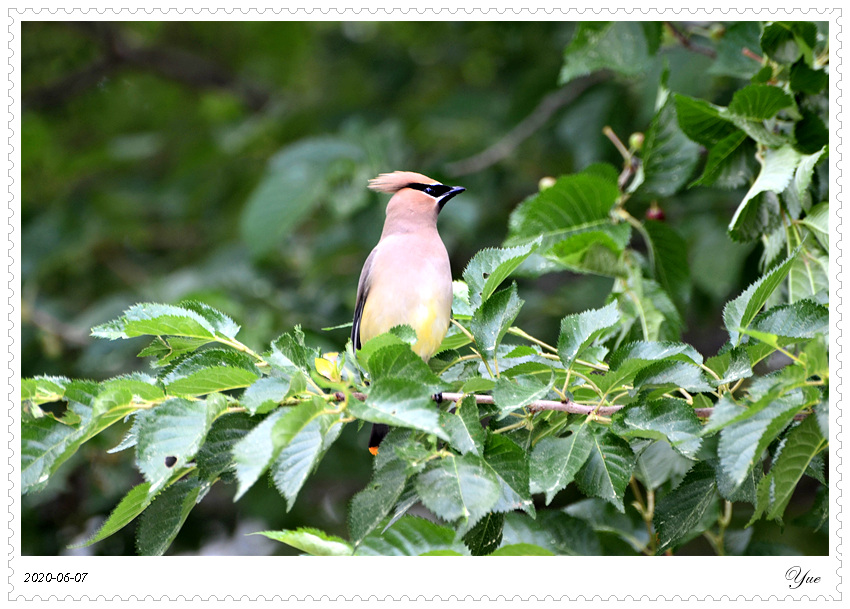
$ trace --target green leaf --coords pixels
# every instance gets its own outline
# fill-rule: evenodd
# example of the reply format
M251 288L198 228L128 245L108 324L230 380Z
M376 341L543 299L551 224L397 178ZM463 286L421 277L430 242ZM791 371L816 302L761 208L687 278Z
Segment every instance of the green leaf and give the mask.
M414 381L428 387L430 392L435 393L446 385L435 375L421 357L412 351L410 345L404 343L400 344L390 345L369 352L366 365L373 381L381 379L394 377Z
M772 500L767 515L768 519L781 519L795 489L810 463L826 446L828 441L822 436L815 417L809 416L790 432L780 454L770 471L769 475L772 479Z
M582 520L557 510L542 510L534 520L528 515L515 512L506 514L503 532L503 546L522 544L534 544L557 555L580 556L592 556L602 554L602 549L598 538L592 527Z
M407 478L404 461L394 460L375 472L369 484L352 498L349 508L348 523L352 541L357 545L386 518L390 511L396 504L404 489Z
M61 400L64 395L66 386L71 382L67 377L47 376L37 376L32 378L22 379L21 386L21 401L30 401L36 404L42 404Z
M639 452L634 475L646 488L657 489L671 480L674 485L679 482L693 465L693 461L683 456L673 448L665 441L651 441ZM637 441L645 445L647 441Z
M720 109L707 101L678 94L674 94L673 98L676 108L676 114L679 126L686 136L693 141L707 147L711 147L739 131L721 114Z
M798 60L791 68L789 80L789 85L793 91L814 95L819 93L829 85L829 75L823 70L813 70L802 60Z
M555 376L549 375L548 383L544 383L535 376L524 375L509 379L502 377L498 378L492 392L495 404L499 408L498 419L502 419L511 412L528 405L534 401L545 398L552 386Z
M631 226L626 223L604 225L598 229L572 234L553 244L545 254L545 259L554 262L557 266L583 273L590 273L616 277L625 275L624 265L621 257L631 237Z
M753 176L749 161L753 156L753 151L746 134L740 130L735 130L712 146L702 174L691 186L716 186L722 188L739 188L749 183Z
M469 548L470 552L473 556L484 556L493 553L498 547L502 540L502 534L505 518L503 513L490 513L481 519L463 538L464 544Z
M209 343L209 339L177 336L171 336L167 337L157 336L153 340L149 345L139 352L138 357L145 357L150 356L158 358L155 364L158 367L162 367L180 360L183 356L196 350L202 346Z
M501 489L499 479L481 458L468 454L460 457L454 456L444 457L432 467L421 473L415 478L414 484L423 504L441 518L450 522L457 522L458 532L461 536L468 531L497 504L501 496Z
M793 303L802 299L817 299L822 291L828 294L829 288L829 256L813 248L803 250L792 263L788 273L789 278L788 287L788 300Z
M504 545L494 551L489 555L493 556L554 556L554 554L549 550L533 544L523 543L518 543L516 544Z
M291 380L286 378L276 377L261 377L251 384L243 393L240 399L240 404L252 414L268 412L279 406L289 394Z
M172 398L149 410L139 412L136 416L136 426L137 434L136 457L137 465L147 482L151 483L150 494L156 494L168 482L176 468L185 467L195 455L203 442L218 412L205 400L192 401L179 398Z
M719 380L711 380L710 382L717 386L732 383L744 378L749 378L753 376L753 363L746 348L742 347L736 347L731 349L724 354L710 358L705 364L719 375Z
M773 117L781 110L793 105L793 98L777 86L767 85L749 85L735 92L728 107L729 111L741 117L751 120L765 120Z
M614 435L602 426L593 426L591 430L591 450L588 458L576 476L576 482L580 490L587 495L601 498L613 504L620 512L624 512L623 497L635 463L635 457L627 442Z
M647 132L642 152L642 167L644 179L636 191L647 198L669 197L676 193L690 178L699 159L699 146L690 140L680 128L677 119L676 101L669 97L656 114ZM666 89L661 93L666 95Z
M716 501L716 486L714 470L707 462L698 462L673 491L661 498L656 507L653 523L658 535L658 554L690 535L695 528L701 526L703 516L711 504Z
M483 456L484 444L486 439L484 429L481 424L478 406L474 395L466 395L456 409L455 413L440 412L440 423L448 435L450 444L462 454L472 453L479 457Z
M272 437L274 427L279 419L288 411L284 408L280 408L272 413L233 446L232 450L237 482L237 490L235 494L234 501L238 500L257 480L260 476L269 466L277 454Z
M171 395L201 395L213 392L248 387L262 375L249 356L234 351L215 349L209 349L187 357L168 370L162 380Z
M314 360L321 355L320 349L307 347L305 343L305 336L299 325L295 327L291 333L285 333L273 342L266 358L271 365L285 370L296 368L309 374L314 366Z
M792 64L802 56L811 64L812 56L812 49L815 44L817 33L817 27L811 22L773 22L765 27L761 35L760 44L765 54L778 63Z
M546 493L546 505L549 505L556 494L574 480L576 474L589 458L594 441L588 425L579 425L568 437L544 437L533 448L530 458L530 492L535 493Z
M355 555L380 556L414 556L443 551L450 551L462 554L468 555L468 551L462 543L456 540L455 531L447 527L439 525L419 517L404 516L383 532L374 531L356 548Z
M611 431L624 438L640 437L655 439L665 439L682 455L695 460L701 444L701 425L692 408L684 400L664 398L648 402L636 402L618 411L613 415Z
M277 247L282 247L286 236L293 232L307 214L320 204L329 192L329 178L336 169L360 161L365 153L361 147L340 138L324 136L303 139L287 146L270 159L265 174L246 202L241 219L241 235L253 254L259 256L270 252Z
M620 195L616 183L591 172L561 176L552 186L528 198L518 205L510 215L507 243L513 245L530 242L542 237L539 253L543 253L556 243L573 234L594 230L605 230L612 225L610 211Z
M122 316L118 319L96 327L92 329L92 336L114 340L120 338L128 338L145 335L164 336L180 336L211 340L215 338L215 328L205 317L190 309L178 306L149 303L139 303L126 310Z
M687 362L666 360L654 363L640 370L635 376L633 385L635 390L648 386L661 387L681 388L691 392L708 392L713 389L708 382L704 373L699 367Z
M233 449L242 439L256 427L258 421L244 413L237 412L222 415L214 421L203 444L197 453L195 459L197 465L199 478L211 482L220 477L226 482L230 482L234 477L234 471L235 467Z
M490 434L487 439L484 455L484 462L496 477L500 487L500 497L490 509L494 512L508 512L520 509L534 516L535 512L529 488L529 463L527 453L510 439L502 435Z
M806 217L801 220L802 224L811 231L825 250L829 251L829 203L826 201L816 205L810 209Z
M736 487L740 485L766 448L793 419L794 415L799 412L803 404L803 394L797 389L779 397L768 396L760 401L766 405L759 408L751 407L744 418L738 418L721 430L718 448L718 454L723 472Z
M667 292L676 304L680 311L684 311L690 301L691 289L691 281L689 268L687 263L688 257L688 247L686 242L678 233L665 223L651 220L644 223L644 227L649 237L648 245L652 250L655 264L653 270L657 281Z
M143 556L160 556L164 554L180 530L191 510L207 491L208 487L193 477L177 482L159 494L148 509L142 515L136 533L136 542L138 553Z
M764 153L764 158L761 162L761 169L757 178L738 207L729 225L729 230L733 238L745 240L750 239L754 235L758 236L772 225L773 219L753 215L761 198L757 201L757 196L763 193L771 193L779 194L785 189L794 176L802 157L791 145L785 145L779 148L769 148Z
M723 320L729 334L732 345L737 346L740 342L740 335L739 328L747 328L775 290L785 278L797 257L798 252L796 251L782 263L764 275L760 279L753 283L740 295L725 306L723 313Z
M619 321L620 315L616 303L613 302L602 308L589 310L578 314L568 315L561 320L559 339L557 348L560 358L565 367L570 368L581 353L588 345L605 330L615 325Z
M339 420L340 415L326 414L327 404L320 398L314 397L313 401L302 403L289 409L275 424L272 431L272 441L278 455L270 467L270 471L274 485L285 499L287 504L287 511L291 510L300 490L327 450L339 435L342 426L333 422Z
M539 239L525 244L510 248L490 248L482 249L473 256L463 273L463 277L468 286L468 302L471 306L471 312L476 309L493 294L498 287L539 245Z
M87 547L112 535L131 522L149 506L153 499L149 492L150 484L146 482L135 486L122 499L96 533L84 542L68 546L72 548Z
M563 85L577 78L599 70L606 69L627 76L633 76L643 73L649 68L655 45L647 39L645 31L639 22L580 22L574 36L564 52L564 61L559 77L559 84Z
M756 317L752 324L752 328L759 331L785 337L800 338L813 338L816 334L828 332L829 324L829 311L827 307L810 300L800 300L788 305L780 305L769 309Z
M437 435L441 439L449 441L449 437L440 425L438 410L432 400L428 389L413 381L396 378L386 378L375 381L370 387L366 402L361 402L355 399L349 402L348 412L357 418L374 423L383 423L388 425L416 429Z
M300 527L294 530L268 531L262 531L251 534L262 535L290 546L312 556L347 556L353 554L353 548L347 541L339 537L327 534L317 529L308 527Z
M695 348L685 343L668 341L635 341L622 346L612 353L609 359L610 370L617 370L635 360L650 361L673 359L680 361L690 361L696 364L702 364L703 358Z
M225 314L202 302L191 300L185 300L178 303L179 307L193 311L204 318L216 332L218 334L233 339L240 330L240 326L235 323L230 317Z
M497 348L505 334L511 326L524 302L517 295L517 288L516 283L512 283L510 287L495 293L477 309L471 318L469 328L482 355L489 360L493 358Z

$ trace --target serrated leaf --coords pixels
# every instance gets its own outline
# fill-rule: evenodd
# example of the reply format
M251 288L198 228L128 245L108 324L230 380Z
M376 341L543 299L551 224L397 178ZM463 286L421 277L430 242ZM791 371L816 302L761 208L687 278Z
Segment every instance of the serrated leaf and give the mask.
M260 476L269 466L276 455L272 434L275 424L287 412L284 407L273 412L234 445L232 450L237 482L237 490L234 497L235 502L257 481Z
M21 400L24 401L28 400L36 404L40 404L58 401L64 396L65 388L70 382L69 378L54 376L35 376L37 377L22 379L21 385Z
M397 378L385 378L376 380L370 387L366 402L361 402L355 399L350 401L347 411L357 418L374 423L383 423L388 425L416 429L434 434L444 440L450 439L440 425L438 410L434 404L428 389L415 382Z
M793 303L802 299L818 299L823 291L828 294L829 288L829 256L813 248L805 249L799 254L793 262L788 272L788 300Z
M687 183L699 158L699 147L682 132L677 121L676 101L669 97L656 114L647 132L642 152L642 167L644 180L638 187L636 192L647 198L668 197L674 194Z
M604 225L596 229L569 235L552 245L545 254L545 259L555 262L558 266L582 273L590 273L616 277L625 275L625 269L621 256L630 239L632 231L631 226L626 223Z
M658 535L658 553L672 546L690 534L701 522L704 514L711 504L716 501L716 485L714 471L707 462L698 462L673 491L661 498L656 507L653 522Z
M419 517L404 516L395 523L382 532L374 531L363 540L354 553L356 555L379 556L416 556L434 552L452 551L461 554L468 555L468 551L460 541L456 541L455 531Z
M815 95L819 93L829 85L829 75L823 70L813 70L806 64L804 60L798 60L791 68L789 78L789 85L792 91L805 93L811 95Z
M703 364L703 358L695 348L686 343L667 341L635 341L622 346L612 353L609 359L610 370L616 370L634 360L653 361L671 359L682 361L690 361L696 364Z
M179 307L193 311L208 321L213 329L220 335L233 339L240 330L240 326L233 321L230 317L225 314L202 302L191 300L185 300L178 303Z
M589 498L570 504L564 511L570 515L585 521L593 527L594 531L614 534L625 541L637 552L643 552L649 542L649 535L646 524L642 518L632 506L626 506L626 513L619 513L615 507L601 499L595 498Z
M502 534L504 523L504 513L490 513L480 520L463 538L464 543L470 551L473 556L483 556L491 554L497 549L502 540Z
M414 484L423 504L441 518L450 522L457 522L458 534L463 535L497 504L501 496L500 482L495 474L481 459L471 454L461 456L449 456L442 459L432 467L421 473L415 478Z
M734 130L710 148L708 158L702 174L691 186L715 186L728 189L741 187L749 183L754 175L749 162L753 155L753 150L747 138L747 134L740 130Z
M635 457L627 442L614 435L602 426L594 426L591 430L591 449L589 457L577 474L575 480L580 490L587 495L601 498L613 504L620 512L624 512L623 497L634 467Z
M126 310L120 318L92 329L92 336L111 339L128 338L144 335L165 336L181 336L212 340L215 336L215 330L211 323L195 311L183 307L153 303L139 303Z
M240 399L240 404L244 407L252 414L268 412L280 405L289 393L290 387L290 380L285 378L277 377L261 377L251 384L243 393Z
M317 529L308 527L300 527L294 530L264 531L253 533L264 536L295 548L307 554L314 556L347 556L352 554L353 548L347 541L339 537L331 535Z
M701 425L692 408L683 400L665 398L648 402L636 402L618 411L613 415L611 431L624 438L639 437L667 440L680 454L695 460L701 444Z
M797 257L798 252L796 251L782 263L764 275L760 279L753 283L740 295L724 307L723 316L724 323L730 336L730 340L733 346L737 346L740 342L740 335L739 328L747 328L775 290L784 279Z
M466 395L456 409L455 413L440 412L440 423L448 435L450 444L462 454L472 453L479 457L483 456L484 446L486 438L484 429L481 424L478 406L474 395Z
M812 60L812 50L816 42L817 28L815 24L810 22L784 22L779 21L768 24L763 30L760 41L761 48L770 58L779 63L791 64L802 56L810 64Z
M829 323L829 311L827 307L810 300L799 300L792 304L773 307L760 314L754 319L751 327L758 331L791 338L811 338L820 333L828 333Z
M604 230L611 225L610 212L620 194L616 184L597 174L585 172L561 177L550 187L524 200L510 215L509 232L506 244L513 245L530 242L542 238L539 253L543 253L556 243L573 234L595 230Z
M509 328L510 328L524 303L518 296L516 283L512 283L510 287L495 293L477 309L471 318L469 328L482 355L489 360L493 358L497 348Z
M554 376L550 375L546 384L535 376L528 375L526 376L519 376L509 379L502 377L498 378L492 391L494 401L499 410L497 418L502 419L509 413L525 406L537 400L545 398L553 384Z
M727 119L721 115L720 109L707 101L678 94L674 94L673 99L675 103L677 120L680 128L688 138L706 147L711 147L738 131Z
M178 398L172 398L149 410L140 412L136 416L137 439L136 452L137 466L147 481L151 484L150 493L154 494L164 487L176 468L185 467L198 451L217 413L203 400L194 401Z
M683 312L690 300L691 286L690 270L687 263L688 255L688 249L686 241L674 230L664 223L656 221L645 221L644 226L650 240L648 245L652 248L655 263L654 272L656 279Z
M781 519L795 489L810 463L824 448L827 444L827 440L822 436L815 417L809 416L790 432L779 456L770 471L773 483L771 504L766 517L772 519Z
M187 357L170 369L162 379L169 394L196 396L218 391L224 391L249 386L262 375L248 356L237 352L217 349L209 349Z
M781 110L793 105L793 98L777 86L767 85L749 85L735 92L728 107L729 111L741 117L752 120L765 120L773 117Z
M143 513L136 532L136 544L138 553L143 556L160 556L164 554L176 536L192 509L208 488L194 477L177 482L156 496L155 500Z
M463 273L463 277L468 287L468 302L471 307L470 314L492 295L499 286L541 243L538 239L525 244L510 248L488 248L478 251L470 261Z
M235 466L233 452L233 447L257 426L257 420L244 413L237 412L223 415L214 421L203 444L197 453L195 460L197 465L199 478L203 480L213 481L220 477L227 483L233 479Z
M490 554L492 556L554 556L553 552L537 545L525 543L516 543L518 544L503 545Z
M148 507L153 500L149 492L150 484L146 482L135 486L125 495L106 520L100 527L97 532L84 542L70 546L69 548L87 547L112 535L131 522Z
M769 192L779 194L784 190L794 176L801 159L801 154L788 144L778 148L770 148L765 151L758 176L739 205L729 225L729 231L735 237L745 238L753 232L747 224L753 222L750 215L746 214L747 208L756 204L755 198L762 193ZM764 232L761 228L754 232ZM769 225L762 222L765 227Z
M593 442L592 435L587 425L579 425L568 437L547 437L540 440L533 448L530 458L530 492L535 493L546 493L546 504L549 505L556 494L574 480L575 475L589 457Z
M405 463L400 460L394 460L375 472L369 484L352 498L349 508L348 517L348 525L352 541L357 545L386 518L390 511L397 503L405 487L407 476L405 469Z
M761 67L760 63L747 56L741 51L745 48L755 51L760 48L761 24L756 21L742 21L729 24L716 46L717 56L707 72L714 75L729 76L742 79L748 79L755 75Z
M298 324L291 333L285 333L279 337L272 343L266 359L273 366L286 370L296 368L309 374L315 359L322 355L319 349L306 346L304 333Z
M736 487L740 485L768 445L793 419L802 406L804 397L798 389L779 397L762 399L766 404L755 412L744 418L740 418L722 429L718 446L718 454L723 471Z
M508 512L520 509L534 516L535 512L529 488L529 463L527 453L510 439L502 435L490 434L487 439L484 455L484 461L487 466L495 475L500 487L500 496L496 503L490 508L493 512Z
M430 369L420 356L413 352L409 344L402 344L388 345L369 352L366 365L373 381L384 378L395 377L417 382L428 387L433 394L446 386Z
M654 43L648 41L644 28L637 22L627 22L580 22L573 38L564 51L564 61L559 77L559 84L565 84L574 79L602 69L607 69L626 76L633 76L641 73L648 69L655 47Z
M656 489L671 481L675 484L680 481L693 465L693 461L683 456L673 448L665 441L653 441L639 452L634 473L635 477L647 488Z
M578 314L568 315L561 320L558 344L558 353L562 363L568 368L572 366L575 360L588 345L605 330L613 326L619 321L620 315L616 303L613 302L600 309L592 309Z
M812 232L820 244L828 251L829 249L829 203L826 201L816 205L810 209L807 215L800 222Z
M300 490L327 450L339 435L342 425L333 423L339 420L339 415L326 413L327 405L321 398L314 397L313 401L302 403L289 409L275 424L272 430L272 440L277 456L270 468L273 483L286 501L288 512L292 507Z
M654 363L640 370L635 376L633 385L635 390L648 386L661 387L669 386L675 388L681 388L691 392L708 392L713 389L707 381L705 374L699 367L687 362L666 360Z
M138 353L138 357L146 357L151 356L157 358L156 366L160 367L168 365L176 362L186 355L209 343L209 339L177 336L168 336L168 337L156 336L148 346Z

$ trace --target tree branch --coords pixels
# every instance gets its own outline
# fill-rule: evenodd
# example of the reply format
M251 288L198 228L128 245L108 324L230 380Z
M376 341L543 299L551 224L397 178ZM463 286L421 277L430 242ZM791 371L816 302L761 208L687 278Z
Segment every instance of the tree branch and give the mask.
M125 68L136 68L152 72L162 77L199 89L219 89L229 91L241 99L246 106L255 111L262 109L271 98L271 92L259 85L247 81L205 58L180 49L135 43L117 24L104 22L80 22L70 24L99 44L105 56L83 69L52 84L26 93L24 98L27 105L44 107L62 104L72 97L95 85L108 75Z
M716 51L713 49L699 45L693 43L688 36L681 31L671 22L665 20L664 24L668 30L681 45L688 50L699 53L711 58L716 58Z
M594 73L570 84L545 96L533 111L498 141L483 151L467 158L447 164L445 170L451 176L459 176L475 173L495 164L510 155L521 143L532 135L539 129L562 107L572 102L592 86L607 79L600 73Z

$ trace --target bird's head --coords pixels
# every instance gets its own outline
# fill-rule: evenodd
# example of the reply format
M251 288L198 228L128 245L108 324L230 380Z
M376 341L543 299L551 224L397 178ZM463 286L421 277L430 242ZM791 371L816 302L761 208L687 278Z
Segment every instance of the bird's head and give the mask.
M417 215L421 214L423 218L431 218L435 221L437 215L448 201L456 195L464 192L465 188L458 186L448 186L419 173L404 171L397 171L390 173L384 173L369 181L369 188L374 191L393 194L387 208L387 215L401 214L406 215Z

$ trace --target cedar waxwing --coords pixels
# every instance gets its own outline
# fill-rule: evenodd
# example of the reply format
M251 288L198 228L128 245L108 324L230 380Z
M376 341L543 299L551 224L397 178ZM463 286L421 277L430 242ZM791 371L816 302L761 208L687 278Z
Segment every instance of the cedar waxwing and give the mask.
M375 191L394 194L388 203L381 238L365 262L359 280L356 305L351 337L355 350L360 348L362 343L399 325L410 325L416 333L418 339L411 348L426 362L438 349L447 332L450 322L453 295L451 270L448 255L437 229L437 216L447 201L466 189L458 186L447 186L418 173L397 171L383 174L369 181L369 188ZM389 430L387 425L373 424L368 450L377 455L378 446Z

